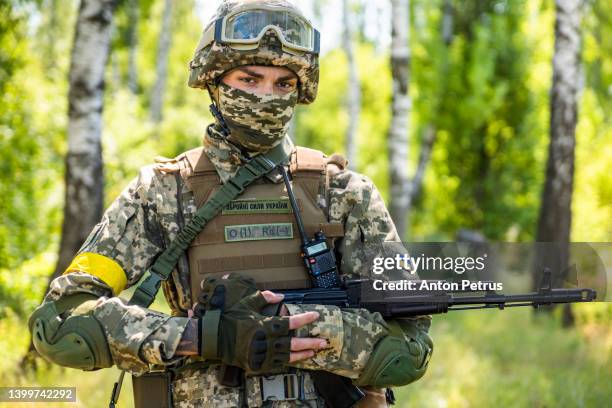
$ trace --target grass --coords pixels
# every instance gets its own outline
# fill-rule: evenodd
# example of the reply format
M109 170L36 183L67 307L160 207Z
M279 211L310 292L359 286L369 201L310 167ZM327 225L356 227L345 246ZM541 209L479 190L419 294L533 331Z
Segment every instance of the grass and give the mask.
M612 328L609 323L612 310L608 304L575 306L578 323L577 328L563 329L558 325L559 320L546 315L535 315L528 309L498 311L479 311L463 312L435 317L432 330L435 345L435 349L427 374L418 382L396 390L397 407L482 407L489 406L512 407L602 407L612 405Z
M49 407L65 408L70 407L99 407L108 406L112 386L119 375L119 371L115 368L91 372L86 372L74 369L68 369L46 363L39 359L37 369L24 372L19 365L22 357L29 344L29 334L26 320L10 313L0 321L0 371L0 386L6 387L10 386L14 387L19 386L76 387L77 403L0 403L0 407L5 408L30 407L34 408ZM131 400L131 382L127 375L122 390L118 407L125 408L134 406Z

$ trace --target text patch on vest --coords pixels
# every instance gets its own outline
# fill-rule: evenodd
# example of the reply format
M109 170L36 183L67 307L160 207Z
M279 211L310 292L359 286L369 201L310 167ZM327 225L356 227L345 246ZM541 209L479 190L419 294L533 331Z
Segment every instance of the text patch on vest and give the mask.
M222 213L223 215L244 214L279 214L292 213L292 209L288 199L278 198L280 199L253 199L233 200L223 208Z
M267 224L233 225L225 226L225 242L231 242L261 240L286 239L293 239L293 227L292 223L269 223Z

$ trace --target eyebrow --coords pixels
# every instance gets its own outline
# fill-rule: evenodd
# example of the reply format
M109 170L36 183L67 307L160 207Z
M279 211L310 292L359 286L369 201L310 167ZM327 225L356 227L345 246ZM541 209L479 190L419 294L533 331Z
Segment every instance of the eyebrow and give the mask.
M249 69L245 67L239 67L238 70L249 75L260 79L264 77L263 75Z
M284 76L277 79L277 81L284 81L293 80L297 80L296 76L294 74L290 74L285 76Z
M237 69L244 73L254 77L260 79L264 77L265 76L261 74L251 70L245 67L241 67ZM293 80L297 79L295 75L293 74L288 74L277 79L277 81L284 81Z

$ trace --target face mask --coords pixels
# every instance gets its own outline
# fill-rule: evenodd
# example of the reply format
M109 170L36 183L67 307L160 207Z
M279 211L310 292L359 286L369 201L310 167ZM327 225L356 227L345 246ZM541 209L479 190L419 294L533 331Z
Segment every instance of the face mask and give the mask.
M219 92L219 108L230 130L230 139L251 151L264 152L277 145L286 135L298 97L297 90L286 95L259 95L248 92L220 83L218 88Z

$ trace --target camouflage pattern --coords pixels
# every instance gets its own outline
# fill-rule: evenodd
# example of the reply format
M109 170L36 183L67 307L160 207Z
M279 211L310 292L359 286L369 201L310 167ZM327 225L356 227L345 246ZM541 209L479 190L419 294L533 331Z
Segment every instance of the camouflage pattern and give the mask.
M388 212L381 196L374 184L368 177L348 170L334 171L334 166L328 166L328 171L332 172L330 179L328 192L329 202L329 214L330 222L339 222L345 225L345 238L340 242L341 264L341 271L351 278L370 277L371 271L371 259L379 254L373 254L372 251L381 251L383 242L388 243L401 241L394 224ZM396 253L405 253L405 249L399 244ZM416 276L401 276L410 279ZM381 280L381 275L376 278ZM391 275L385 274L385 278Z
M389 334L387 324L379 313L372 313L364 309L340 309L333 306L311 305L286 305L291 315L312 311L317 311L321 317L315 322L296 330L296 337L320 337L328 340L329 347L323 350L319 350L314 358L292 364L293 366L305 369L333 371L328 367L334 367L333 372L340 375L351 378L357 378L365 366L371 351L379 340Z
M265 152L279 144L287 133L297 99L297 92L291 92L285 95L261 95L244 91L221 82L218 87L219 93L219 108L231 132L229 137L234 142L244 147L249 151L260 152Z
M203 143L204 151L209 159L214 165L217 172L223 183L224 183L237 172L238 168L242 162L242 153L239 148L226 140L217 123L209 125ZM285 135L280 142L284 144L283 149L287 152L291 152L296 148L290 138ZM172 165L169 165L168 171L172 171ZM253 156L258 154L256 151Z
M217 123L209 126L207 134L203 142L204 152L214 165L223 183L224 183L237 172L239 167L242 162L241 158L242 154L238 148L227 141L225 137L222 133Z
M298 104L311 104L316 98L319 79L319 68L318 55L310 53L291 54L284 50L274 31L270 30L264 35L257 49L251 50L241 50L225 45L215 43L200 50L196 50L195 56L190 63L190 75L188 83L190 87L206 89L216 87L224 73L240 66L253 65L276 66L286 67L295 73L299 80L299 89ZM233 9L248 2L254 4L281 6L291 10L303 17L302 13L289 2L281 0L229 0L222 3L208 25L207 28L217 19L229 14Z
M125 271L129 287L137 283L152 262L176 236L181 226L190 221L197 209L193 193L180 178L178 162L169 159L157 164L143 167L138 175L105 212L102 220L94 229L78 253L92 252L114 259ZM149 370L151 364L164 365L180 360L173 356L186 324L188 312L192 305L187 271L178 268L164 287L173 316L136 306L128 306L121 298L113 297L110 287L96 277L80 272L72 272L55 279L45 301L53 300L71 293L86 292L99 296L99 300L90 304L94 316L104 328L115 364L124 370L139 374ZM378 191L369 179L357 173L329 164L330 175L327 207L331 222L343 222L346 236L339 245L341 273L351 276L369 274L367 244L400 240ZM341 310L333 306L290 306L291 313L316 309L321 315L317 322L299 331L299 335L317 336L329 339L330 347L321 351L310 361L293 364L297 367L318 368L352 378L358 377L367 361L368 353L380 338L388 334L388 326L379 314L360 310ZM239 389L227 389L219 385L213 372L215 366L205 368L201 366L190 373L184 369L174 383L176 406L189 407L214 405L222 407L236 406L234 401L252 393ZM240 162L239 151L232 145L220 142L211 125L205 139L206 153L215 152L212 160L220 175L229 172ZM301 402L276 402L270 406L300 406ZM258 386L258 376L246 384L247 390ZM198 357L182 358L185 364L201 361ZM310 406L325 406L319 399L308 401ZM249 406L261 406L259 402L250 397Z
M103 282L97 278L81 272L74 272L58 277L52 282L50 290L44 301L54 300L66 295L81 292L85 292L100 296L99 300L87 302L79 307L73 313L83 315L91 311L94 317L104 329L113 361L118 367L139 375L150 370L149 364L169 364L178 361L174 354L186 325L189 319L181 317L173 317L148 309L132 306L128 306L124 300L118 297L112 297L111 289Z
M224 386L218 383L219 366L196 365L180 371L173 382L172 394L174 407L179 408L222 407L241 407L245 401L248 407L272 407L279 408L308 407L312 408L325 406L324 402L317 396L312 380L308 372L304 371L299 374L304 376L304 387L305 401L262 401L261 394L261 385L259 377L247 377L245 381L245 387L244 391L234 388Z

